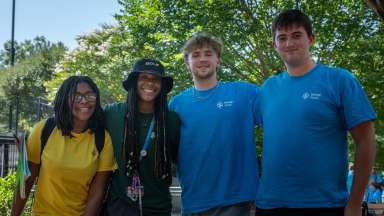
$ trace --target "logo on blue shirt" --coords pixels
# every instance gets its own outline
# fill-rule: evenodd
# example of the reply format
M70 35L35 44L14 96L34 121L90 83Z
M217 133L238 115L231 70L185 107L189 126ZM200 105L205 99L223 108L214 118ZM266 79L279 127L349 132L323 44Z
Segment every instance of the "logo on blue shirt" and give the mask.
M233 105L234 101L218 101L216 105L217 108L220 109L221 109L225 107L231 107Z
M321 93L314 93L306 92L304 93L303 93L302 97L304 100L308 99L312 99L316 100L320 98L321 97Z

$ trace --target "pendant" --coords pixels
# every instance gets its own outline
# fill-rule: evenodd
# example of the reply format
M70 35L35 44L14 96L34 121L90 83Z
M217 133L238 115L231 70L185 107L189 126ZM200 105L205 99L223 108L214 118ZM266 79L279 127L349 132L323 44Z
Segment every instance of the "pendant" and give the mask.
M143 157L147 156L147 151L145 150L141 150L140 153L141 156Z
M140 182L140 180L139 176L135 174L132 178L132 182L130 186L127 187L126 195L133 201L135 202L142 198L144 195L144 189Z

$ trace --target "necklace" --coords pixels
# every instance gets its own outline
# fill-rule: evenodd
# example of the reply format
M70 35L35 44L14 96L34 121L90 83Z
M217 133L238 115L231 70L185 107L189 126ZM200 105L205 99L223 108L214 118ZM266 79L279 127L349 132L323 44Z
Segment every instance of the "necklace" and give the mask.
M207 99L213 95L216 91L217 87L218 89L219 83L217 83L213 88L206 90L200 91L196 90L196 87L193 87L192 92L192 96L199 101Z

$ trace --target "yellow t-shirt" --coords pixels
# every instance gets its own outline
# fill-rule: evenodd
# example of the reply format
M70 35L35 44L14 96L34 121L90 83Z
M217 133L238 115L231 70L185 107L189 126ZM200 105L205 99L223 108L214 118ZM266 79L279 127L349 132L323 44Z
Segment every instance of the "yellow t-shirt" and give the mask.
M89 189L93 178L98 171L110 171L116 169L116 163L113 154L113 148L109 133L105 130L105 139L104 146L99 156L95 143L95 135L87 131L82 133L76 134L72 138L62 136L62 133L55 127L48 139L41 156L41 164L33 209L33 215L69 215L67 216L83 215L87 201ZM39 165L40 163L41 133L45 123L45 119L36 124L33 128L27 143L28 160Z

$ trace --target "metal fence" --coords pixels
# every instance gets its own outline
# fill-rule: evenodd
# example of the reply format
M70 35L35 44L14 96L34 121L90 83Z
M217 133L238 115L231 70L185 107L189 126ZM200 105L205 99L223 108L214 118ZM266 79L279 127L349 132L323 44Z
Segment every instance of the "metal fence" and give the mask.
M0 133L5 133L14 132L18 131L18 129L31 126L38 121L49 116L53 114L52 106L48 102L48 101L40 97L20 96L17 100L13 100L9 101L4 98L0 98Z
M17 165L18 154L14 139L13 134L17 132L18 134L22 133L24 129L30 127L38 121L49 116L53 114L52 106L48 104L47 100L40 97L36 97L20 96L17 103L15 99L14 101L8 101L3 98L0 98L0 106L1 110L0 115L0 177L4 177L11 171L16 169Z
M0 134L0 177L5 177L10 171L15 170L16 170L17 167L18 153L15 143L15 138L10 134Z

